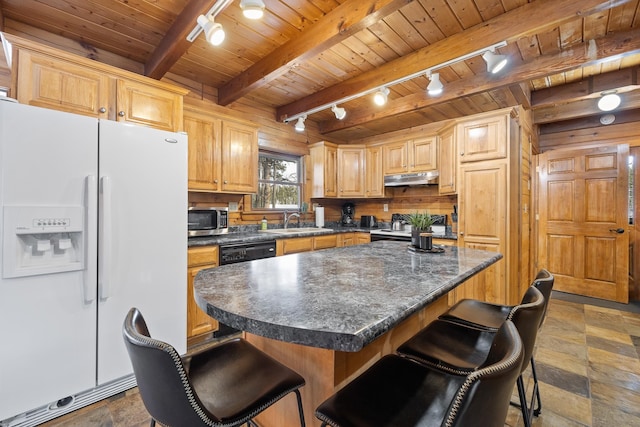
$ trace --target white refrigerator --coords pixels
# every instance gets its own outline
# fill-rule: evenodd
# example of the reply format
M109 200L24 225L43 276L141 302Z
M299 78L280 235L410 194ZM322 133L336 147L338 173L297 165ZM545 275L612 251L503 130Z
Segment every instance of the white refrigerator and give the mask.
M135 382L121 332L123 320L130 307L138 307L146 318L152 337L171 343L181 353L186 352L187 154L187 135L102 120L0 100L0 259L2 263L0 282L0 425L25 426L37 424L131 387Z

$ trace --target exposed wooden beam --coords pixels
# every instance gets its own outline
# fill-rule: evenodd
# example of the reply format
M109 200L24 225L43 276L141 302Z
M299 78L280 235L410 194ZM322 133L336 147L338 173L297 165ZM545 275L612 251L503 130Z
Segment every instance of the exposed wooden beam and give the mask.
M639 84L638 75L640 72L640 68L634 67L596 75L590 76L580 81L566 84L536 91L532 94L532 105L534 109L557 104L562 104L571 102L589 97L598 97L602 91L619 90L625 90L622 88L629 88L626 90L632 90Z
M192 44L186 40L187 36L195 26L198 16L207 12L217 0L190 0L176 19L154 51L144 66L144 75L156 79L161 79L164 75L180 58L188 49Z
M540 125L540 135L556 134L562 132L570 132L585 129L596 128L604 126L600 121L601 116L605 114L603 113L596 116L585 117ZM615 117L613 124L635 123L640 122L640 109L631 109L633 110L621 111L617 111L612 113Z
M583 66L596 64L608 58L626 53L640 52L640 28L626 32L612 34L602 38L586 42L559 53L541 56L529 61L513 65L498 77L489 73L477 74L474 78L457 80L446 84L444 93L437 97L431 97L422 91L397 99L389 101L384 109L374 108L350 112L344 121L330 120L319 123L320 133L327 133L361 125L367 122L415 110L448 102L460 97L476 94L490 90L524 83L530 80L544 77Z
M327 14L324 18L308 28L295 38L287 42L218 89L218 104L225 106L233 102L259 87L268 83L283 75L299 63L313 57L339 43L356 33L381 20L413 0L348 0Z
M517 84L509 85L509 89L518 103L518 104L522 105L525 109L531 109L531 91L526 83L521 83Z
M329 104L346 96L373 89L403 77L437 65L501 41L514 42L525 36L550 30L569 20L586 16L628 2L629 0L612 1L608 0L539 0L527 4L437 42L410 54L389 62L375 69L284 106L277 108L276 119L280 121L320 106ZM537 16L545 19L531 19Z
M596 98L588 98L565 104L553 105L543 108L534 110L534 123L539 124L554 122L595 115L601 116L605 113L598 109ZM622 101L621 105L616 110L616 112L640 108L640 89L634 91L630 91L620 94Z

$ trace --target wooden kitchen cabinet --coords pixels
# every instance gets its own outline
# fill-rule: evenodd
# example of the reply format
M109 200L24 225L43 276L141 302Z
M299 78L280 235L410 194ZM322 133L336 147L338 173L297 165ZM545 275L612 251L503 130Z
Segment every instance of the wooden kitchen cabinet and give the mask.
M280 239L276 240L276 256L280 256L290 254L312 251L313 249L313 237L298 237L296 238Z
M12 45L12 93L20 103L105 119L129 122L170 131L178 131L182 129L182 119L183 97L188 91L179 87L152 79L33 42L10 35L6 37Z
M337 174L338 188L338 197L347 198L364 197L365 193L365 156L364 147L360 146L339 146L337 150L338 168Z
M249 124L209 114L194 106L186 105L184 112L184 128L189 137L188 158L188 188L192 191L218 192L247 194L257 192L258 143L257 138L257 128Z
M329 235L313 236L313 250L317 250L333 248L337 247L338 243L338 234L333 234Z
M367 198L386 197L384 184L383 163L383 147L379 145L380 146L370 146L365 149L365 195Z
M357 245L369 243L371 242L370 233L366 232L358 232L354 233L355 244Z
M352 233L342 233L337 236L339 236L338 243L338 247L352 246L355 245L370 243L371 241L370 237L370 233L366 232L354 232Z
M527 285L532 279L528 273L521 272L521 241L524 231L529 229L529 216L523 214L522 205L528 194L522 190L522 183L527 181L524 176L530 173L528 169L523 169L521 159L521 129L523 122L531 122L531 114L520 108L495 111L492 116L483 115L480 119L464 122L483 127L483 132L489 131L486 126L495 128L489 132L494 135L501 135L505 140L499 143L505 146L505 156L483 160L461 162L459 166L458 213L458 245L467 248L500 252L504 258L470 279L455 294L455 301L464 298L477 298L500 304L517 304L522 298L520 281L526 279ZM467 131L475 127L458 127L458 131L466 129L460 137L462 142L468 135ZM480 157L487 156L485 151Z
M458 155L457 152L456 127L451 125L440 132L438 145L439 151L439 195L457 194Z
M338 160L338 152L337 145L324 141L310 145L310 160L312 176L311 198L329 198L338 196L337 176Z
M404 173L424 172L438 169L437 136L433 135L432 136L416 137L409 140L389 143L384 145L384 174L388 175Z
M187 338L218 330L218 322L202 311L196 303L194 297L194 289L193 285L195 277L199 271L208 268L213 268L218 266L218 246L207 246L203 247L188 248L187 264L188 266L187 275Z
M507 158L508 144L507 132L508 128L507 116L503 114L497 115L490 113L476 116L472 119L459 122L457 132L459 154L461 163L465 163L478 161Z

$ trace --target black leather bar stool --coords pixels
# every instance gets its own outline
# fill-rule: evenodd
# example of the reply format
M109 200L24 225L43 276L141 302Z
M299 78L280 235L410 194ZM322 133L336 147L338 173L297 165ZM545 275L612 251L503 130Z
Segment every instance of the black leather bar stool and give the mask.
M465 325L444 319L437 319L400 346L396 352L438 369L457 374L464 374L472 372L482 364L490 351L490 347L496 333L491 330L473 325ZM522 412L525 426L530 427L531 423L531 412L528 408L522 373L528 365L528 361L533 351L539 325L544 309L544 298L541 292L534 287L530 287L527 291L521 304L513 308L507 319L512 321L517 329L522 340L524 357L525 361L520 368L517 384Z
M167 426L186 426L229 427L242 425L291 392L296 394L301 425L305 425L299 388L305 384L305 380L297 373L273 359L242 339L233 339L194 355L184 363L177 351L169 344L150 338L146 323L138 309L132 308L127 315L123 325L123 335L144 405L152 417L151 427L155 426L156 421Z
M489 303L471 299L465 299L456 304L440 317L454 322L485 328L496 331L504 321L509 315L514 306L501 305ZM543 295L545 299L543 316L540 322L540 328L545 319L550 298L554 283L554 277L550 272L545 269L541 269L530 286L536 287ZM538 416L541 412L541 400L538 385L538 381L534 358L532 353L530 360L537 406L533 410L533 415Z
M317 409L315 415L326 426L356 427L463 426L503 427L508 409L512 390L524 358L522 342L513 322L507 321L495 335L487 358L479 368L464 375L458 375L442 371L398 355L387 355L324 402Z

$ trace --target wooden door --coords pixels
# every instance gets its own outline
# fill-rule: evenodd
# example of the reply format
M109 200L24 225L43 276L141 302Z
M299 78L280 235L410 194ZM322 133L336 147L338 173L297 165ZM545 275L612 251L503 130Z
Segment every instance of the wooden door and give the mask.
M257 192L258 184L258 140L257 129L251 126L240 123L228 121L224 121L222 125L222 191L234 192L247 194Z
M364 187L365 183L364 174L364 148L338 148L338 182L339 192L338 196L348 198L364 196Z
M626 303L629 297L628 286L628 168L628 145L612 146L573 150L555 150L541 154L538 159L539 169L539 251L538 268L545 268L555 275L555 290Z
M411 172L418 172L436 170L438 166L437 161L437 136L429 136L431 137L418 138L409 142L408 146L410 151L409 156L410 161L408 170Z
M639 227L640 213L640 187L638 183L640 183L640 169L638 166L640 163L640 147L632 147L630 150L631 157L633 158L633 165L630 171L632 175L631 179L633 192L633 225L630 229L629 242L629 299L634 301L640 300L640 231Z
M221 167L220 160L221 144L220 140L221 136L221 120L190 111L185 109L184 116L184 129L188 136L188 186L189 190L203 191L220 191L220 179Z

